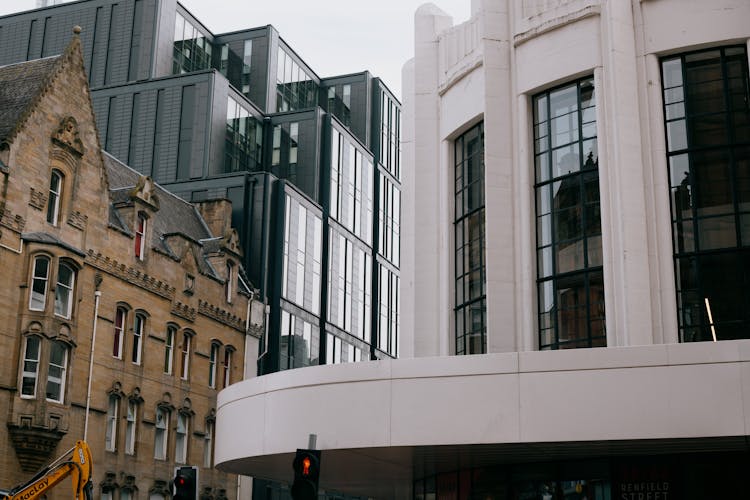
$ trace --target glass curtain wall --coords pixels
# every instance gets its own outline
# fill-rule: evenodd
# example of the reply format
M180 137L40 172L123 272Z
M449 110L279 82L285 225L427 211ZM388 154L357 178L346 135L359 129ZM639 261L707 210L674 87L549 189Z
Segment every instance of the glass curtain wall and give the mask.
M228 97L227 108L227 120L225 142L225 163L224 168L225 172L250 171L260 171L262 167L262 156L263 126L262 121L258 119L231 97Z
M277 61L277 112L290 111L312 107L317 104L318 86L311 76L306 73L305 70L296 63L291 55L286 52L283 48L279 47Z
M179 74L211 68L212 45L198 29L181 15L177 12L176 16L173 57L173 74Z
M486 349L486 258L485 225L484 158L484 140L483 123L479 123L454 141L455 187L455 220L454 224L455 238L455 331L457 355L485 353Z
M540 350L606 346L597 139L596 102L593 78L587 78L542 93L533 97L537 247L538 322Z
M661 62L675 266L680 338L682 342L750 338L750 98L747 49L744 45L711 49L664 58Z

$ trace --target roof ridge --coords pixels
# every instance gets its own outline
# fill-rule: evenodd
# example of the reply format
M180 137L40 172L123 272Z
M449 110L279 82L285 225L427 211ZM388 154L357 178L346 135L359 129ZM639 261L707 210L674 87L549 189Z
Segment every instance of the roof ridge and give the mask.
M35 61L42 61L56 57L57 59L48 72L43 78L42 83L37 91L29 101L26 107L17 119L14 126L3 140L5 143L13 140L38 104L42 97L47 93L55 79L63 68L65 63L72 60L74 52L77 50L82 61L81 43L79 35L81 31L80 27L76 26L73 29L73 36L70 42L66 47L62 54L55 56L37 59L32 61L24 61L18 64L29 63Z

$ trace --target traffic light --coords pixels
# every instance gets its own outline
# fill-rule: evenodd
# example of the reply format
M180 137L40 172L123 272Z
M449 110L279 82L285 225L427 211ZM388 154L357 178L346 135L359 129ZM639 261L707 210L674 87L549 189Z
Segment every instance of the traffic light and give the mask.
M173 481L173 500L197 500L198 476L198 468L195 466L183 466L175 468L175 477Z
M318 496L318 484L320 469L321 450L297 449L295 458L293 462L293 466L295 477L291 490L291 495L294 500L317 500Z

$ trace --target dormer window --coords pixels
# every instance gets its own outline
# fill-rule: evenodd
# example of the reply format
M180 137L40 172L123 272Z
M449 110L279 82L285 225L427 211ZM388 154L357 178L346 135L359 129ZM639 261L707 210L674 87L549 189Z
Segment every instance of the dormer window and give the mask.
M47 222L56 226L58 222L60 207L60 202L63 184L63 175L58 171L53 169L51 176L50 181L47 210Z
M225 291L226 301L231 304L232 301L233 279L233 267L231 262L226 262L226 270Z
M140 260L144 260L146 235L147 221L146 217L142 214L138 214L135 235L135 256Z

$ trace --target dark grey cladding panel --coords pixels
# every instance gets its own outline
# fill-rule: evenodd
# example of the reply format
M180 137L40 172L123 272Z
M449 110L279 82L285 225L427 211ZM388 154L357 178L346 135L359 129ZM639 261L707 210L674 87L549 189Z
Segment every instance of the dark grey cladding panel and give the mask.
M206 170L209 122L212 110L209 99L213 82L212 73L206 72L183 77L167 78L118 87L110 87L92 91L92 97L102 144L107 151L139 172L151 176L159 183L173 182L178 179L178 160L181 159L179 179L200 177Z
M153 20L157 14L159 0L94 0L87 2L77 2L0 17L0 65L54 55L61 53L71 38L73 25L82 26L81 38L85 65L92 87L126 82L150 77L156 24ZM171 46L168 54L171 60Z
M350 129L355 136L369 147L371 143L369 131L370 101L370 84L369 80L363 81L351 84L351 122Z
M251 85L249 99L258 106L265 112L268 112L266 98L270 79L268 64L268 52L269 40L268 36L253 39L253 48L251 72ZM275 79L275 73L273 78Z

